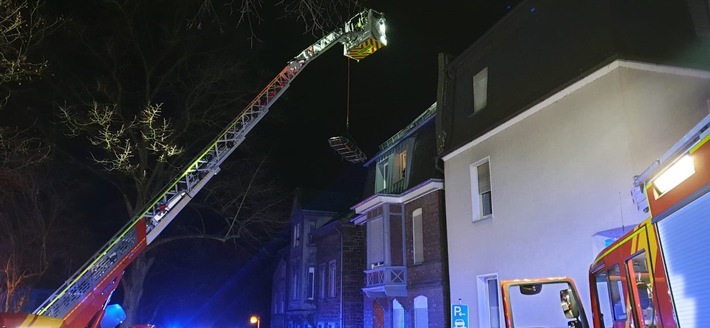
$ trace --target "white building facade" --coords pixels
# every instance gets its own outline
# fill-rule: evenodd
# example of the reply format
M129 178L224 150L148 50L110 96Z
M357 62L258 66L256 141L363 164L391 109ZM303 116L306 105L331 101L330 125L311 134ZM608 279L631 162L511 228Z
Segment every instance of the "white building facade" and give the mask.
M437 148L445 178L445 204L451 305L468 305L467 327L504 327L500 284L502 280L567 276L575 280L585 307L590 310L588 268L601 249L648 216L634 206L630 195L634 176L640 174L710 111L710 18L705 4L695 0L661 0L639 4L612 0L527 0L520 3L496 25L456 58L440 55L437 107Z
M471 308L470 327L497 327L502 324L501 301L497 287L500 280L554 276L569 276L575 279L583 299L588 300L588 267L606 242L646 217L633 206L630 194L633 176L640 173L707 113L710 96L710 72L617 60L605 66L443 157L445 177L448 246L452 305L460 301Z

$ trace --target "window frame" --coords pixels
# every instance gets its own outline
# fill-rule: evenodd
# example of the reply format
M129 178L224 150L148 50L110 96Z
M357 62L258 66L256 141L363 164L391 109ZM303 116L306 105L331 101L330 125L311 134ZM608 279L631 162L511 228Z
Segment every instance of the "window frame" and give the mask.
M642 249L629 258L625 260L625 267L628 284L629 293L633 298L633 310L639 327L654 327L659 324L658 315L659 311L653 295L653 290L655 289L653 275L646 250ZM646 299L649 303L647 308L642 308L639 287L639 282L646 285L646 292L652 295L647 294ZM646 276L644 280L643 276L643 272L637 272L634 261L641 260L645 266L646 272ZM652 310L649 314L643 310ZM652 324L646 324L647 320ZM647 318L646 314L651 315Z
M494 215L493 204L493 197L492 188L493 184L491 162L490 157L488 156L469 165L471 195L471 199L472 221L475 222L488 219L492 219ZM486 192L489 194L488 198L490 213L486 214L483 213L484 207L484 193L481 193L479 179L479 173L478 169L482 166L488 164L488 174L489 190Z
M366 224L366 237L367 241L366 250L366 258L368 267L371 269L384 265L386 258L386 249L385 245L388 241L385 232L385 227L388 222L382 214L369 220Z
M390 161L389 157L383 157L378 160L376 166L375 192L380 192L386 190L388 185L388 181L387 181L389 174L388 169L389 171L389 161Z
M307 282L308 284L306 294L306 298L309 300L314 300L315 298L315 267L313 266L309 266L308 269L308 278Z
M407 163L407 151L406 149L397 153L397 171L396 173L397 181L400 181L406 177Z
M329 280L329 288L328 295L331 299L332 298L336 297L336 284L337 268L335 259L328 262L329 266L329 272L328 276Z
M319 264L319 295L320 299L324 299L326 295L326 287L327 279L326 270L326 266L325 264L321 264L320 266Z
M413 324L414 328L422 328L429 327L428 312L429 308L428 307L428 298L423 295L417 295L413 300ZM423 300L424 307L419 306Z
M624 288L625 273L621 271L621 264L616 263L607 269L607 277L612 308L612 318L614 322L628 322L629 313L627 313L626 292ZM611 274L614 269L619 276L618 280L611 281L611 278L615 275ZM614 293L618 294L618 304L614 295ZM617 313L617 309L621 311L621 313ZM631 314L632 318L633 314Z
M424 244L423 240L424 236L423 229L423 213L422 208L417 208L412 213L412 260L413 264L420 264L424 262Z
M293 228L293 247L298 247L300 244L300 223L296 223Z
M594 318L594 320L610 320L611 322L602 321L601 323L605 326L613 327L614 323L614 318L612 296L610 288L611 288L607 269L603 266L593 270L592 275L593 281L592 288L593 298L597 308L600 312L603 318ZM602 283L604 287L603 293L607 294L605 298L602 298L601 287L600 289Z
M479 327L496 327L492 325L494 318L491 318L491 314L493 313L490 300L491 296L490 281L495 281L495 296L497 300L496 309L496 313L498 321L497 326L499 328L504 327L503 320L504 317L503 312L503 306L502 297L500 289L500 281L497 273L491 273L487 274L479 275L476 278L477 288L479 320Z
M291 300L293 301L298 299L298 291L299 293L298 286L298 274L296 269L294 269L292 273L291 288Z

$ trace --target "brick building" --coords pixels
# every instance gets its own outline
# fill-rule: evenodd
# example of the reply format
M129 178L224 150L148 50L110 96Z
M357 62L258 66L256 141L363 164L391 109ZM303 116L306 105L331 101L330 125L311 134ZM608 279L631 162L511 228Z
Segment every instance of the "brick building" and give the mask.
M448 283L447 276L443 181L441 172L436 169L434 159L436 152L434 117L436 106L432 105L410 124L380 146L380 152L364 165L369 169L364 200L352 207L357 215L351 222L366 227L367 247L364 277L364 327L448 327Z
M282 250L282 257L273 276L271 320L271 328L308 328L312 327L325 328L362 328L361 270L364 262L364 229L349 222L347 217L348 207L351 203L340 194L313 190L298 190L290 217L291 236L289 246Z
M364 263L365 241L365 233L363 227L352 224L345 218L336 218L316 230L312 236L317 249L315 273L316 273L316 328L332 328L336 327L351 328L363 328L363 301L361 287L361 276Z

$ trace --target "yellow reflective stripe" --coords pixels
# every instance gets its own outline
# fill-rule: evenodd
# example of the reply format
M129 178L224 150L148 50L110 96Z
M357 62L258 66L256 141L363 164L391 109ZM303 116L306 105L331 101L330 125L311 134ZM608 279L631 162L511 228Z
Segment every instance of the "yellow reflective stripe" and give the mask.
M698 149L704 145L709 139L710 141L710 134L709 134L706 136L692 147L688 152L690 154L694 153Z

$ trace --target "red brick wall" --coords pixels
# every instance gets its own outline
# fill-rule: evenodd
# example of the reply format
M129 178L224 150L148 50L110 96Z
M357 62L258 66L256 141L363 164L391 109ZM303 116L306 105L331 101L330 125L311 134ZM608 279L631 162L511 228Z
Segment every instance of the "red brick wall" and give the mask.
M336 327L340 327L342 309L342 328L363 328L363 299L361 289L363 285L366 247L365 238L365 227L344 223L336 229L329 230L327 234L317 240L317 267L324 263L326 267L326 276L328 272L328 263L332 260L336 260L336 297L330 298L326 289L326 298L320 298L319 281L323 277L317 277L316 290L317 309L316 314L316 326L320 321L327 327L328 322L336 323ZM317 268L317 276L321 272ZM341 246L341 232L343 237Z

